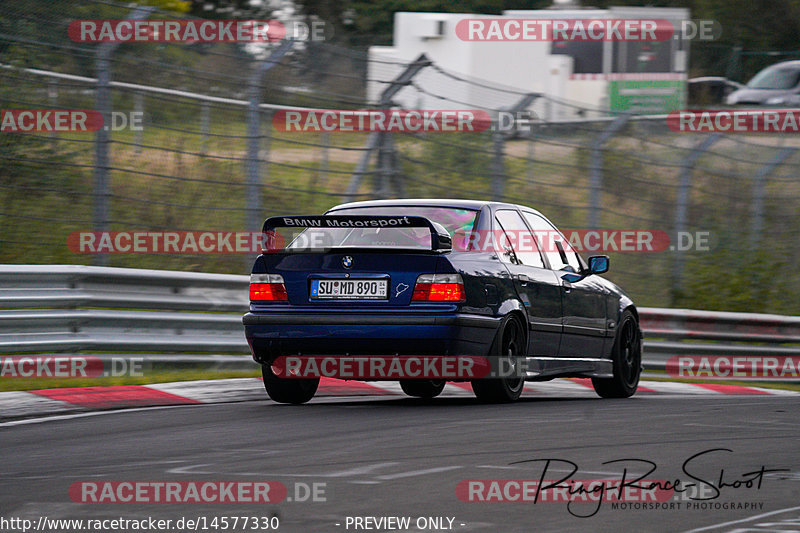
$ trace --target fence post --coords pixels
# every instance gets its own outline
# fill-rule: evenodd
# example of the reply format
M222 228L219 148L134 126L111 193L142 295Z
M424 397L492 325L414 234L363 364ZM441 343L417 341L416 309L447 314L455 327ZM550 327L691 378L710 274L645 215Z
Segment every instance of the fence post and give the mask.
M143 116L144 106L143 97L143 93L139 91L134 91L134 109L135 113L139 116ZM142 145L143 135L142 129L137 129L135 132L134 141L136 145L136 149L135 152L137 155L141 153L142 149Z
M368 137L366 145L364 149L364 153L357 164L344 196L344 201L349 202L354 200L360 186L363 176L367 171L370 159L376 147L380 146L379 142L380 138L377 132L371 132Z
M411 83L412 79L423 69L432 63L423 52L414 62L408 64L405 70L388 84L382 93L378 105L379 110L388 110L392 105L392 97L403 88ZM379 152L379 167L384 164L380 152L386 150L384 138L377 132L371 132L368 138L364 153L356 167L345 194L345 201L352 201L360 186L363 176L366 172L373 151L377 148ZM375 188L376 192L383 186L376 184Z
M262 137L258 139L258 151L257 160L260 165L263 161L263 168L259 170L264 177L264 180L259 180L258 200L260 201L261 195L261 183L269 177L270 173L270 153L273 135L274 135L273 124L273 115L274 111L271 109L262 109L259 116L263 123L265 123L264 127L259 130L262 132ZM263 212L258 220L257 229L260 229L265 217ZM248 263L245 267L250 268L251 264Z
M96 60L97 78L96 100L95 107L102 116L104 125L96 131L95 139L94 192L94 207L93 211L94 231L108 231L109 227L108 204L109 144L110 136L105 126L110 123L110 97L109 93L110 81L110 66L109 57L114 46L110 43L103 43L98 47ZM108 256L104 252L93 256L93 263L105 267L108 263Z
M686 216L688 208L692 172L696 163L705 152L723 136L719 133L711 133L702 141L695 146L689 154L683 164L679 180L679 187L676 200L676 206L674 226L674 237L676 243L686 229ZM682 286L682 279L684 259L683 251L673 249L674 257L672 276L672 305L676 305Z
M207 101L203 101L201 105L201 133L202 137L201 146L201 154L206 155L208 151L210 124L210 109Z
M725 77L731 80L735 80L739 79L739 75L741 72L741 58L743 50L742 45L735 45L731 50L728 60L728 64L726 68Z
M263 173L265 177L269 175L270 169L270 164L269 155L274 134L273 123L274 109L262 109L261 116L265 124L266 132L263 136L263 140L259 144L259 161L263 160L264 168Z
M260 166L262 143L262 133L261 124L262 120L261 103L262 82L265 74L292 48L294 41L286 38L265 60L255 65L248 80L248 102L246 135L247 139L246 168L246 191L245 231L257 231L261 229L264 218L261 199L263 181L260 172ZM249 270L253 259L252 254L245 254L243 258L245 270ZM268 178L268 171L264 177Z
M785 147L780 150L771 161L761 167L754 176L753 189L752 214L750 242L751 251L756 249L759 240L759 236L763 228L763 201L765 180L776 168L782 164L793 154L796 149L792 147Z
M603 177L604 155L604 146L630 119L632 116L626 113L620 115L604 129L598 137L591 143L590 150L590 181L589 186L590 200L590 204L588 216L588 228L594 230L598 229L599 224L600 206L600 199Z
M501 109L498 113L497 119L492 130L493 152L491 195L494 201L502 201L505 189L505 179L504 146L506 137L513 138L517 136L521 130L522 113L526 112L536 99L540 98L542 93L526 93L511 106ZM533 158L533 149L531 117L525 119L528 133L531 137L528 147L529 158ZM506 122L501 118L503 113L511 114L514 128L510 131L503 131L502 125Z
M95 108L103 117L103 126L97 130L95 137L94 194L93 222L95 231L109 231L109 181L110 163L109 152L110 134L108 128L111 123L110 70L110 59L113 52L120 43L104 42L98 46L96 50L95 63L97 74L96 101ZM142 20L147 18L154 8L150 6L134 8L126 20ZM101 253L93 256L93 264L104 266L108 264L108 257L106 253Z
M527 140L527 152L526 156L527 162L527 182L533 184L535 181L535 168L534 164L535 156L535 135L531 127Z
M377 166L379 170L374 176L373 185L373 194L375 198L384 199L394 196L402 196L404 193L404 187L398 176L394 147L394 138L391 132L377 132L376 136L377 140L378 158ZM356 191L357 190L353 190L353 195Z
M329 169L329 158L330 136L329 132L323 131L320 137L321 144L320 161L320 186L323 186L326 182Z
M51 109L56 109L58 102L58 79L52 79L47 84L47 88L49 104ZM57 143L58 133L55 131L51 131L50 135L51 139L51 148L55 150Z
M263 76L293 47L294 41L286 39L273 51L269 57L255 66L252 71L248 83L247 144L246 167L246 230L253 231L260 229L263 221L263 216L261 204L261 178L259 169L261 144L261 109L260 105Z
M379 199L383 199L387 198L387 179L389 171L389 163L386 151L386 144L387 132L379 132L378 135L379 139L378 144L378 164L379 172L374 175L373 180L373 196Z
M491 194L492 201L502 201L504 195L505 181L504 148L504 143L505 137L501 131L492 131L493 148Z
M259 168L259 155L261 132L260 102L261 84L260 68L255 68L251 74L248 95L247 127L246 132L247 141L246 154L246 216L245 225L247 231L254 231L260 227L261 211L261 196Z
M387 146L386 150L390 168L389 177L389 185L393 195L401 198L406 196L405 191L405 187L398 166L397 157L397 153L395 149L394 138L391 134L387 139Z

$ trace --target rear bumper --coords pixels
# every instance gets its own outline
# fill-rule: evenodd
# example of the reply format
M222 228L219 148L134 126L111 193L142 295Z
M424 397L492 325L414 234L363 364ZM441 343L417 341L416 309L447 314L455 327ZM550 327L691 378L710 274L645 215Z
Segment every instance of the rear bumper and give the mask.
M307 313L247 313L243 318L246 336L256 362L267 363L281 355L474 355L483 356L487 355L501 319L477 315L461 314L427 314L396 316Z

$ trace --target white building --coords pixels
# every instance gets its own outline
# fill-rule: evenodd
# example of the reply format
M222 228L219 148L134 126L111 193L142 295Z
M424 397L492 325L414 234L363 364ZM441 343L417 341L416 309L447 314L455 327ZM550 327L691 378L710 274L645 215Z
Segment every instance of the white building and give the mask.
M542 93L551 97L537 100L532 109L547 121L605 114L609 111L666 112L683 107L685 102L688 41L678 37L660 41L465 41L456 34L456 27L462 19L606 20L611 19L668 20L676 28L689 17L689 10L680 8L613 7L606 10L592 9L554 9L504 12L501 16L460 14L397 12L394 19L393 47L377 46L370 48L368 98L376 104L386 84L404 69L403 63L412 61L423 53L448 74L474 81L462 82L433 68L426 68L414 78L414 85L405 88L392 100L405 108L447 109L477 107L496 109L508 107L528 92ZM509 92L491 90L491 86L507 87Z

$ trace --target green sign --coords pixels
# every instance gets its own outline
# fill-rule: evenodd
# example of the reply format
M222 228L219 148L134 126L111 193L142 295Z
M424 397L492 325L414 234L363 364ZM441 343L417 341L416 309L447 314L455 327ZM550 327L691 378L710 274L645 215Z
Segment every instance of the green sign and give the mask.
M664 114L685 108L686 98L686 80L621 80L609 82L609 101L610 109L614 111L628 111L639 114Z

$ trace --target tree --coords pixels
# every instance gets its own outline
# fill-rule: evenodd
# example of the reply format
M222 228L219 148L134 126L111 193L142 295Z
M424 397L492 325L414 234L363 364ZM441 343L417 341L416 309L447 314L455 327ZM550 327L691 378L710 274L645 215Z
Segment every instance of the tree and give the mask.
M611 6L640 6L688 8L693 19L710 19L718 21L723 28L720 40L712 43L696 42L692 44L690 63L695 74L725 75L734 46L741 46L746 53L737 77L745 81L759 69L780 60L800 55L800 3L796 0L586 0L581 3L586 7L607 8ZM553 5L553 0L360 0L296 0L305 14L318 16L335 28L336 41L360 47L391 44L394 14L401 11L494 14L513 9L545 9ZM784 50L782 54L766 53Z
M259 2L253 2L250 0L186 0L190 5L189 13L194 16L203 18L214 19L260 19L268 17L272 10L269 0L263 0ZM177 1L175 0L153 0L156 1Z
M357 46L384 45L391 44L394 13L403 11L424 12L465 13L499 14L505 9L540 9L551 5L551 0L392 0L365 1L361 0L340 1L334 0L298 0L304 13L318 16L329 24L333 24L338 40Z

